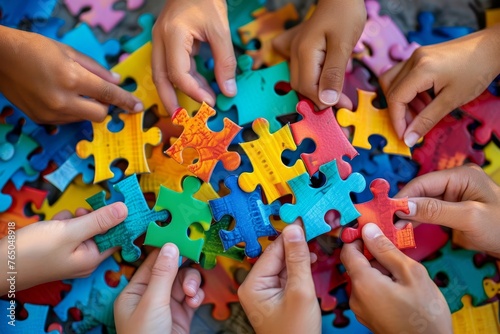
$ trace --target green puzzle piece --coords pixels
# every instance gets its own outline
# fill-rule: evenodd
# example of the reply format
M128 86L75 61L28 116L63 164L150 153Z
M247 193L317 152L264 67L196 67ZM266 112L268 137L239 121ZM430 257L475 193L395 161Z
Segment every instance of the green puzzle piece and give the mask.
M157 247L161 247L165 244L170 242L176 244L179 249L180 255L187 257L198 262L204 242L203 238L194 240L188 236L188 230L191 225L196 223L200 224L204 231L208 231L212 220L212 216L208 204L193 197L194 194L200 189L201 185L200 181L194 177L186 177L183 181L183 192L177 192L163 186L160 187L158 198L155 206L155 210L169 210L172 220L167 226L160 227L153 221L149 223L144 244Z

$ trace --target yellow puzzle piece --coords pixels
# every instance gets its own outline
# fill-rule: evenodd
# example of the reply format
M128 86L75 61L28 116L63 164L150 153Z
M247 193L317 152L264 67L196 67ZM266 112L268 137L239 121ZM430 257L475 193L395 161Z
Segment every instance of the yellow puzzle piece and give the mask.
M472 307L472 300L470 295L464 295L461 300L464 306L458 311L452 314L452 319L453 333L458 334L500 333L500 331L499 316L498 318L499 310L498 301L488 304L476 307Z
M161 141L162 134L159 128L153 127L145 132L143 130L143 121L144 113L135 113L131 114L120 114L119 118L124 122L124 126L122 130L118 132L110 132L107 125L111 121L112 117L108 115L102 123L92 123L93 129L93 141L81 140L76 147L76 153L81 158L86 158L94 154L95 162L95 172L94 183L96 183L113 177L110 165L116 160L122 158L127 160L128 166L125 171L125 175L130 175L136 173L146 173L150 171L148 167L145 155L145 144L158 145Z
M495 8L497 9L487 9L485 13L486 17L486 27L490 27L498 23L500 23L500 8Z
M486 166L482 168L493 180L495 182L500 186L500 149L492 140L484 149L484 151L486 158L490 163Z
M253 191L257 185L261 185L268 201L270 203L281 197L292 193L292 191L286 182L306 172L305 166L302 160L298 160L293 167L289 167L283 164L281 157L284 150L296 150L297 148L292 136L289 125L285 125L279 130L272 134L269 131L269 122L263 118L257 118L252 125L254 132L259 135L259 139L250 142L240 143L240 145L248 156L254 170L250 173L242 173L238 179L240 188L247 192Z
M392 125L388 109L378 109L373 106L372 102L376 97L376 93L364 91L358 89L358 109L354 112L344 108L337 111L337 119L339 124L344 127L351 126L355 127L352 146L367 149L371 148L368 138L372 135L376 134L386 138L387 144L382 150L388 154L394 154L407 156L411 156L410 148L405 144L403 140L398 137Z

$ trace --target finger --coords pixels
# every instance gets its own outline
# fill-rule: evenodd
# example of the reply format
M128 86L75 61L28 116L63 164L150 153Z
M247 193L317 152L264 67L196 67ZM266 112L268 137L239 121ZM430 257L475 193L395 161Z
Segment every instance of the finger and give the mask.
M162 40L153 36L152 53L152 64L153 80L161 100L167 111L171 116L180 107L174 87L168 77L166 65L165 47Z
M103 67L94 60L86 55L74 50L71 56L73 59L75 61L90 72L107 81L114 84L120 84L120 75L109 71Z
M348 109L349 110L353 110L353 103L349 97L346 94L342 93L341 94L339 101L335 106L337 109L344 108Z
M78 217L85 215L91 212L90 210L83 208L78 208L75 212L75 216Z
M185 295L189 297L194 297L197 293L200 288L201 282L201 275L199 271L193 268L183 268L178 275L178 281L182 284L182 288L179 295L179 300L181 300Z
M326 47L326 57L321 72L319 83L319 98L322 103L329 106L337 104L340 99L343 87L346 67L352 52L347 52L340 47L338 42L337 44L333 38L328 38Z
M108 114L108 106L101 103L92 99L87 98L80 96L76 96L68 102L69 109L71 110L67 110L65 115L61 115L61 120L60 124L84 120L95 122L102 122Z
M363 227L362 234L364 244L377 261L392 274L395 279L400 281L404 281L408 279L408 265L410 261L413 261L401 252L382 232L378 226L370 222Z
M52 220L65 220L73 218L73 214L68 210L64 210L56 214L52 217Z
M216 80L223 94L231 97L237 95L237 88L235 79L236 65L237 65L233 47L229 28L229 24L222 29L219 29L213 33L209 33L208 42L210 43L214 59L215 68L214 69Z
M352 243L348 243L343 245L341 253L340 258L349 276L354 280L358 279L364 276L367 271L371 270L371 266L369 261L367 259L363 254L362 242L356 241Z
M457 174L457 169L447 169L445 170L437 171L420 176L412 180L401 189L395 197L399 198L408 197L443 197L448 187L456 182L456 180L460 180L463 182L461 177ZM455 178L460 177L459 179Z
M265 277L274 276L278 275L282 271L284 267L285 255L283 245L283 237L284 236L280 235L267 247L263 253L259 258L245 279L245 282L254 282L260 277ZM246 283L251 284L253 283Z
M272 43L274 50L286 58L289 59L291 54L291 46L293 38L294 37L299 26L296 26L291 29L287 30L273 39Z
M324 103L318 95L319 89L319 82L321 73L321 69L325 61L325 52L324 54L325 45L317 44L316 45L312 45L306 48L302 47L298 49L298 63L296 63L298 67L298 92L310 99L321 109L323 109L331 105ZM338 102L338 96L335 101Z
M151 270L151 276L148 286L140 303L144 307L151 307L155 308L170 305L170 301L172 290L178 271L179 251L176 245L168 243L162 247L158 256Z
M201 289L199 289L196 295L192 297L186 297L185 301L188 306L193 309L195 309L199 307L203 301L205 296L205 294L203 290Z
M111 228L119 224L127 217L128 211L126 205L120 202L118 202L101 208L86 215L72 219L70 226L73 231L72 235L76 238L81 241L89 239L99 234L104 234Z

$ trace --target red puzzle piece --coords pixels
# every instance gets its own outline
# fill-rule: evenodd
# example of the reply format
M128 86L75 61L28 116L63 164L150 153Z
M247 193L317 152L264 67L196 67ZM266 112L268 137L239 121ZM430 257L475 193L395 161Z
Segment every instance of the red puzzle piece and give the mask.
M346 137L338 123L331 107L315 113L313 102L306 100L302 100L297 105L297 112L303 116L303 120L290 125L295 143L298 145L306 138L310 138L316 143L316 150L312 153L302 153L301 157L310 176L318 171L320 166L337 158L337 164L340 176L344 179L348 177L351 173L351 165L341 159L345 155L352 159L359 154Z
M412 248L403 250L404 254L417 261L421 261L426 258L435 253L440 249L448 242L449 236L441 227L441 226L429 224L420 224L418 227L414 228L414 235L415 243L420 246L417 248Z
M63 283L62 281L55 281L35 286L28 289L16 292L16 301L17 301L23 304L26 303L40 305L49 305L54 307L61 302L62 298L62 293L67 292L71 289L71 285Z
M341 234L341 238L344 242L349 243L361 238L361 232L364 226L370 222L378 225L386 237L394 243L398 249L415 248L415 243L412 224L410 223L400 230L394 226L393 219L395 212L400 211L406 214L409 214L408 202L408 198L400 199L392 199L388 196L390 187L389 183L383 179L375 179L370 185L370 189L374 197L371 201L364 203L355 205L356 209L362 214L358 219L358 228L345 228ZM372 258L372 256L364 246L364 253L367 258Z
M500 139L500 97L495 97L487 88L478 98L461 107L466 112L481 123L480 127L474 130L474 137L478 144L484 145L489 142L492 136L495 135L497 139Z

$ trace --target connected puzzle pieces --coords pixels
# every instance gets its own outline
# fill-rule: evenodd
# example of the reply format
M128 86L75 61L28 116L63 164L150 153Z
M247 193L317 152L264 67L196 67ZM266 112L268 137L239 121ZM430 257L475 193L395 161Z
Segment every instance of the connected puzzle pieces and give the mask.
M308 241L331 230L331 226L326 223L324 218L327 212L334 209L340 213L340 224L345 225L359 217L360 213L356 209L350 198L350 192L361 192L366 186L365 181L361 174L355 173L351 174L346 180L342 180L339 174L336 159L318 168L324 174L326 178L325 182L322 186L315 188L310 185L309 175L305 173L287 182L295 194L296 204L284 204L280 210L280 216L283 221L287 223L293 223L297 218L301 217L304 225L306 237Z
M45 324L49 310L49 306L44 306L28 304L23 304L28 314L27 320L15 320L16 308L16 303L11 303L8 301L0 300L0 307L3 309L6 316L0 323L0 332L5 333L12 333L14 330L16 333L59 334L57 330L53 330L45 331ZM8 324L12 320L9 316L12 314L14 318L13 325ZM11 314L10 308L12 307L14 311Z
M478 144L483 145L489 142L492 137L494 137L500 140L500 114L498 111L500 108L500 98L492 94L489 90L485 90L481 95L474 100L463 106L460 108L482 124L476 129L474 131L474 138Z
M203 239L192 240L188 235L188 230L191 225L196 223L201 225L204 231L209 230L212 219L210 209L207 203L196 199L192 196L200 189L201 185L199 179L192 177L186 177L183 181L183 192L177 192L161 186L158 198L154 210L166 210L170 213L171 219L167 226L160 226L154 221L150 222L148 227L144 244L153 246L160 247L169 242L174 243L179 248L180 256L185 256L199 263L200 256L204 242Z
M389 196L389 183L383 179L375 179L370 185L370 189L374 197L370 202L354 205L361 215L357 220L358 226L354 228L349 227L344 229L341 234L341 237L344 242L350 243L357 239L361 239L361 233L364 226L369 223L374 223L379 226L386 237L395 244L398 249L414 248L416 246L413 231L412 223L407 224L404 228L399 230L395 227L393 222L395 213L399 211L409 215L408 198L400 199L391 199ZM367 258L373 258L365 246L364 253Z
M172 144L170 148L165 152L179 163L183 164L183 150L186 148L192 148L197 150L198 154L198 158L196 162L189 165L188 170L206 182L209 182L211 174L218 161L222 161L225 168L229 170L235 170L240 164L240 158L239 153L226 151L235 136L240 132L241 128L230 120L226 118L224 120L224 128L219 132L215 132L208 128L207 123L208 119L216 114L215 110L204 102L194 117L190 117L185 109L178 109L172 117L173 124L182 125L184 129L177 141Z
M480 306L474 307L472 303L472 298L468 295L462 296L463 307L458 311L453 313L452 316L453 333L461 334L476 333L500 333L500 326L498 314L499 314L499 303L498 301Z

